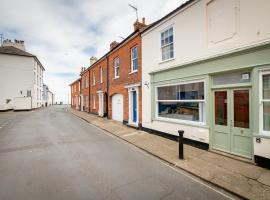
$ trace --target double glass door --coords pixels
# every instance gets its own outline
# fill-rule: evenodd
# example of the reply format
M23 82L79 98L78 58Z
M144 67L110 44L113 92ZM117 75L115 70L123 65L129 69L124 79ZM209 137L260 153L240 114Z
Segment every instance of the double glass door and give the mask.
M252 141L250 125L250 89L246 88L247 89L227 89L217 90L213 91L214 104L213 135L213 148L219 150L249 158L251 158L252 154Z

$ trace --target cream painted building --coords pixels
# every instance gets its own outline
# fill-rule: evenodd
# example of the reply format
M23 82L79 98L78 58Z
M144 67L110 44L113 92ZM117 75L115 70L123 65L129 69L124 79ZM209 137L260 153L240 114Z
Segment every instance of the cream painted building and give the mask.
M36 56L29 53L25 51L24 42L16 40L13 42L9 40L5 40L0 48L0 110L6 110L15 108L14 102L19 102L13 100L16 98L20 98L20 109L27 108L25 109L32 108L30 109L41 107L42 105L43 76L44 68Z
M270 14L270 1L266 0L253 1L249 0L190 0L150 26L142 34L142 117L142 126L147 129L158 131L164 134L178 135L178 130L185 130L184 136L187 140L192 141L212 150L224 152L260 162L270 158L270 37L270 28L269 24Z

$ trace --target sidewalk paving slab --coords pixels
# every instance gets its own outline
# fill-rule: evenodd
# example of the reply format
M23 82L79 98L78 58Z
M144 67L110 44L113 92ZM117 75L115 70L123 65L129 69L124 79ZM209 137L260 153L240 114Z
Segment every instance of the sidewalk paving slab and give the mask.
M270 200L270 170L265 169L257 166L255 164L246 162L232 158L209 151L204 150L188 145L184 145L184 150L185 160L178 160L178 143L175 141L129 127L126 126L121 123L106 119L107 118L101 118L95 115L75 110L68 107L68 111L94 125L124 140L169 163L174 166L182 169L188 172L222 188L246 199L259 200Z

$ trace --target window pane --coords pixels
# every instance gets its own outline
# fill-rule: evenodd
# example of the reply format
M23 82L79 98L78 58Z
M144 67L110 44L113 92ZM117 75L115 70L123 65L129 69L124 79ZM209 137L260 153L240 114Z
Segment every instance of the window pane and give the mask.
M174 56L174 51L173 44L171 44L170 47L170 54L169 58L173 58Z
M270 74L266 74L268 75L263 75L263 99L270 99Z
M225 91L219 91L215 92L215 124L218 125L222 125L227 126L227 92Z
M133 71L136 70L137 70L137 59L136 59L132 61L133 65Z
M263 102L263 127L264 131L270 131L270 102Z
M199 108L201 103L202 106L202 103L192 102L172 102L174 103L168 102L159 102L158 105L158 116L160 117L176 119L192 121L200 122L201 121L199 112L200 108Z
M247 128L249 128L249 91L247 90L235 90L234 93L234 127Z
M177 100L177 86L167 86L163 87L159 87L158 90L158 100Z
M180 85L179 87L180 99L183 100L203 100L204 98L204 84L203 82L199 82L197 83L193 83Z

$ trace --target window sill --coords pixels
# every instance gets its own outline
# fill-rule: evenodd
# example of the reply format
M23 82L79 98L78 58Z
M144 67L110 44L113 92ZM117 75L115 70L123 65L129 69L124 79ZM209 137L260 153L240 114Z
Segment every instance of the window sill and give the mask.
M205 123L199 122L194 122L190 121L178 120L171 119L159 117L156 118L152 121L157 121L171 123L177 124L190 126L202 128L206 128L209 129L209 125L208 127Z
M138 70L133 70L135 71L132 71L128 74L133 74L138 72Z
M114 77L113 80L119 79L119 75L118 77Z
M172 58L165 60L159 62L158 64L162 64L168 62L175 60L175 56L174 58Z

